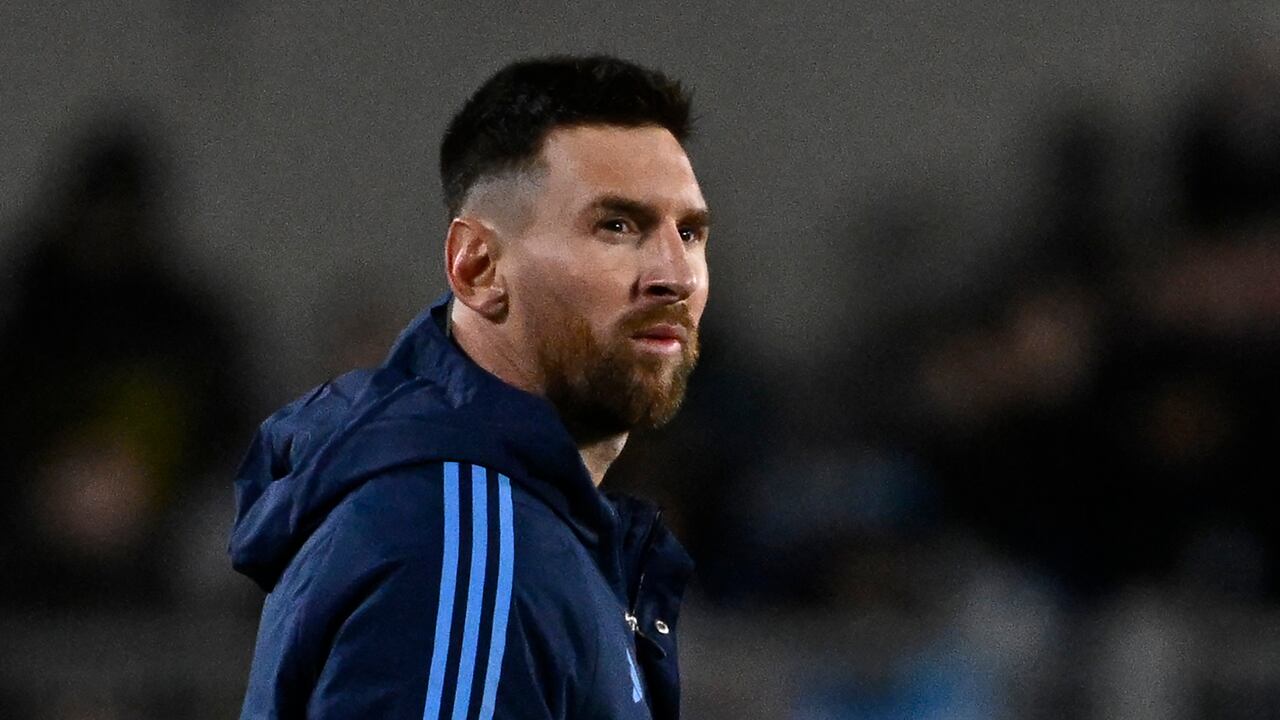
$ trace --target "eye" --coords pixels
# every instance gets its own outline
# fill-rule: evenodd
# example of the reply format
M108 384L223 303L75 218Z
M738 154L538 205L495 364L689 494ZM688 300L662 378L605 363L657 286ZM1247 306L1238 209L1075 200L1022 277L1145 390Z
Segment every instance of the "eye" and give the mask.
M633 224L628 220L624 218L610 218L600 222L597 227L601 230L611 233L618 234L624 234L631 233L635 231Z
M683 227L679 229L680 236L685 243L693 244L705 239L706 233L704 228L696 227Z

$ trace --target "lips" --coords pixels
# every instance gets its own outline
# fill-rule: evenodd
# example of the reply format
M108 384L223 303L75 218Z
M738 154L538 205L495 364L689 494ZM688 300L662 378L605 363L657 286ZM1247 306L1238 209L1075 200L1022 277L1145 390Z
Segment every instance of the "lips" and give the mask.
M631 336L636 339L660 341L677 341L682 344L688 343L689 331L681 325L668 323L659 323L645 327Z

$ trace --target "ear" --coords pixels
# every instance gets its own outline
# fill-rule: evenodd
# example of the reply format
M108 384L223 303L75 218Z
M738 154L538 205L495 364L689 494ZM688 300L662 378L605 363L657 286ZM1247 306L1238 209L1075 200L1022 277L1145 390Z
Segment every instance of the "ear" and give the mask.
M498 251L496 232L493 228L474 216L463 216L453 219L448 230L445 252L445 265L447 278L453 293L457 300L484 317L497 321L506 315L508 295L497 269Z

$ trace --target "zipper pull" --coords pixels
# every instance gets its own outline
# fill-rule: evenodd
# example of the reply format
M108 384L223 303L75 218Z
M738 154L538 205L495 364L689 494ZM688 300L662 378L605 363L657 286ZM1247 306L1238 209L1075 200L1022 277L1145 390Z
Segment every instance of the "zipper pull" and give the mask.
M630 629L633 633L637 633L639 625L637 617L629 612L625 612L624 617Z

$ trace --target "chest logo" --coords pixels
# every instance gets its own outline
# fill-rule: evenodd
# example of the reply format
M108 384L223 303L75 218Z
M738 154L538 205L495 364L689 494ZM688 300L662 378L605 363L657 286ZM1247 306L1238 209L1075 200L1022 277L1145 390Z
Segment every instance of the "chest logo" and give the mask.
M629 647L626 651L632 685L632 697L633 703L639 703L643 698L643 691L636 665Z

